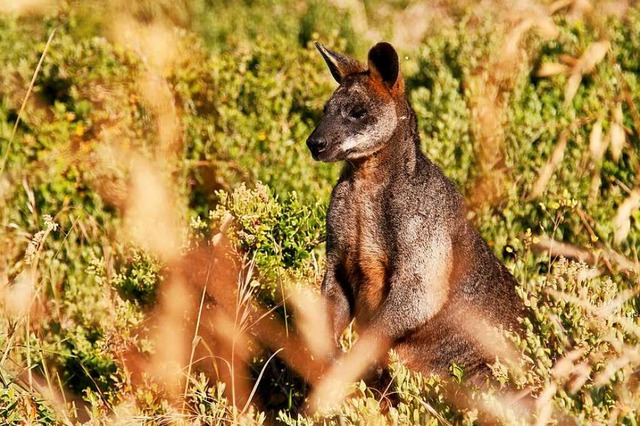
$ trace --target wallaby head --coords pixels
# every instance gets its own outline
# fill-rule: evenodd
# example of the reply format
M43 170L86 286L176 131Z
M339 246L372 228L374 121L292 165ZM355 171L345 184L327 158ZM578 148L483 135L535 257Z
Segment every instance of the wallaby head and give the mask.
M375 45L368 53L368 67L353 58L331 51L317 42L317 48L326 62L332 75L339 85L326 105L322 119L317 127L306 141L314 159L327 162L365 158L375 153L387 145L395 131L407 105L404 93L404 83L400 72L398 55L390 43L382 42Z

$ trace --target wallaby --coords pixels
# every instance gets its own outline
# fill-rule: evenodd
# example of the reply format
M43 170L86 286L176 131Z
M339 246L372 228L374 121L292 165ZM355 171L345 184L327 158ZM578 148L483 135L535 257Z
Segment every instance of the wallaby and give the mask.
M368 67L349 57L332 51L317 42L317 47L339 85L326 105L320 122L306 142L314 159L326 162L346 161L332 194L326 221L326 271L321 290L329 306L334 338L338 340L347 325L355 317L361 337L386 342L410 368L425 373L446 374L453 363L461 366L470 378L489 371L487 364L496 361L491 345L478 331L489 325L509 329L517 329L524 307L516 292L517 282L468 221L463 197L452 182L421 151L416 116L406 96L397 53L390 44L381 41L368 52Z

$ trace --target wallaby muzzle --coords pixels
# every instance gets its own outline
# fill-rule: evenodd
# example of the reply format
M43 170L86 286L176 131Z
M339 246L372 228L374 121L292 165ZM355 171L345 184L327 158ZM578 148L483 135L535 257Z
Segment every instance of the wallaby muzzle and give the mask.
M328 146L328 143L326 139L320 135L319 136L315 130L309 137L306 142L309 149L314 159L315 160L319 160L320 155L326 151Z
M326 121L326 116L323 117L318 125L308 138L306 142L314 160L327 162L328 161L336 161L332 157L335 155L335 147L333 142L334 138L330 129L330 122Z

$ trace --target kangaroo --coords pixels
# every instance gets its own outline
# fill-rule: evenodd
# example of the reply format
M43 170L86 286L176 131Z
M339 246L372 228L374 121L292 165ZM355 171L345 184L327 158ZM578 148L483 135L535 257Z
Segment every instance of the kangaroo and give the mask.
M406 96L397 53L390 44L381 41L368 52L368 67L354 59L316 44L332 75L339 85L325 106L323 116L306 143L314 159L325 162L345 161L341 175L333 190L326 220L326 270L321 289L329 308L335 342L354 317L362 340L367 338L382 342L395 349L401 359L409 368L425 373L447 374L452 363L462 366L467 377L477 377L489 371L487 364L496 360L490 349L493 342L481 342L477 332L486 325L517 330L524 307L516 292L516 280L492 252L484 240L468 221L463 196L437 166L421 152L416 116ZM386 352L376 354L377 360Z

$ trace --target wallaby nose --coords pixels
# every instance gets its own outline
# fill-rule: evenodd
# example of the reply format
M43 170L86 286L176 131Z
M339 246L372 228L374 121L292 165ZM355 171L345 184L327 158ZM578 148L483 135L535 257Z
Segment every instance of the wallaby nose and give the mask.
M314 157L321 153L327 148L328 142L323 137L319 137L312 135L307 139L307 145L309 149Z

